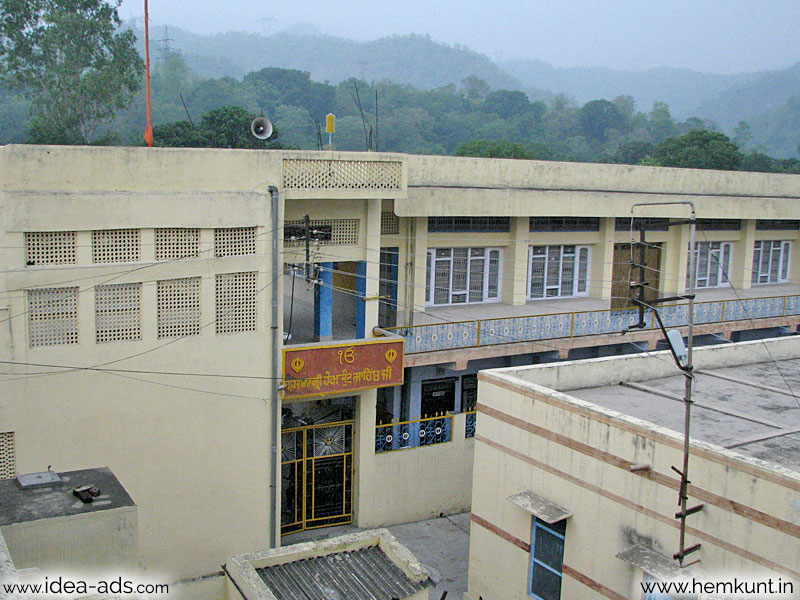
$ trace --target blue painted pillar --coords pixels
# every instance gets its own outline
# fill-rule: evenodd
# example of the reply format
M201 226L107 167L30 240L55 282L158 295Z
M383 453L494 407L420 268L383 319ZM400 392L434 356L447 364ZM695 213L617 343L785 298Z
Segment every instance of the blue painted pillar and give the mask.
M367 261L361 261L357 263L357 279L356 283L357 287L356 312L356 338L366 338L366 291Z
M327 341L332 339L332 308L333 274L333 262L328 262L319 264L319 277L320 283L315 285L314 294L314 339L317 341Z

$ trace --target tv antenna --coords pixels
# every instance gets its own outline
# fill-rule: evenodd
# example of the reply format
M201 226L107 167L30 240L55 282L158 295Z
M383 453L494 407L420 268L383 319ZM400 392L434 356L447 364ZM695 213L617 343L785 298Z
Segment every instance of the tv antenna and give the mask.
M684 559L690 554L700 549L701 543L686 547L686 518L704 509L702 503L692 507L688 507L690 439L693 373L692 357L694 334L694 299L696 247L696 213L694 205L690 200L669 202L637 203L632 206L631 213L638 207L648 206L683 205L690 207L691 215L689 219L669 221L669 227L686 225L690 226L688 293L684 295L660 297L646 301L645 296L645 289L648 285L647 279L646 250L647 246L645 234L648 220L644 218L638 222L639 241L631 244L631 266L638 271L638 282L630 281L631 292L636 291L636 297L631 298L632 303L638 307L639 322L622 331L623 335L630 329L642 329L648 326L645 317L647 309L651 309L666 341L676 365L684 375L685 388L684 399L684 431L682 468L671 467L680 477L678 505L681 509L674 516L680 521L679 534L679 550L673 554L673 559L678 560L681 567L689 566L697 561L684 565ZM678 300L688 300L688 314L687 343L684 347L682 336L678 330L666 331L657 305ZM639 247L638 263L634 259L634 245ZM631 228L633 229L634 221L632 215Z

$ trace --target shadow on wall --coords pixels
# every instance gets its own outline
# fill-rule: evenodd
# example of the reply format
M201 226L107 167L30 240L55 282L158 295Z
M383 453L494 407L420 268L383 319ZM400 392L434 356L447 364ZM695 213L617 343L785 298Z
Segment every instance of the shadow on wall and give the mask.
M300 344L314 342L314 284L306 281L301 271L293 277L287 268L284 277L284 333L291 333L291 339L287 340L286 344ZM335 275L333 285L332 299L333 317L333 337L340 340L356 338L356 299L354 289L355 285L341 280ZM354 279L346 276L342 279Z

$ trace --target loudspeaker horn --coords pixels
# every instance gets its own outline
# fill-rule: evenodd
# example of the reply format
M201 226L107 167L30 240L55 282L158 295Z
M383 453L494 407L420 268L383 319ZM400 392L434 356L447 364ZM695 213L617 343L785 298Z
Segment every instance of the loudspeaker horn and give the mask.
M268 139L273 134L273 126L270 120L265 117L261 116L253 120L251 124L251 132L256 138L264 140Z

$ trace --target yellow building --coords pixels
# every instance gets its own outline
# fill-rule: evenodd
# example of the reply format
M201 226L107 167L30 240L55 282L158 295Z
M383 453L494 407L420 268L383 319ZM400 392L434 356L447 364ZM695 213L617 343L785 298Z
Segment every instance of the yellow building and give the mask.
M800 347L796 337L703 347L694 352L695 377L689 453L689 479L685 539L681 547L678 497L683 465L683 378L666 350L662 352L483 371L480 380L474 478L483 484L473 488L468 597L473 598L608 599L790 597L797 594L800 578L799 512L800 454L797 446L800 414L795 394ZM687 582L684 595L673 589L662 596L644 586L674 581ZM684 550L683 567L675 557Z
M52 466L61 471L108 465L137 504L143 568L191 586L192 594L216 597L220 591L219 564L224 558L277 545L281 533L347 522L368 528L467 510L471 504L477 370L642 349L659 338L652 327L618 338L632 315L613 311L628 297L631 216L653 218L648 263L657 273L651 283L665 293L683 293L687 276L688 225L668 227L667 220L687 218L683 206L634 207L636 203L692 200L701 224L697 281L709 335L742 336L741 330L797 328L800 176L368 153L76 147L7 146L0 149L0 361L0 473L7 477Z

